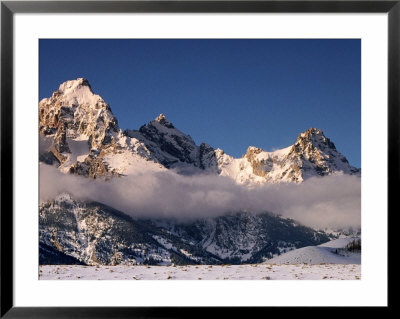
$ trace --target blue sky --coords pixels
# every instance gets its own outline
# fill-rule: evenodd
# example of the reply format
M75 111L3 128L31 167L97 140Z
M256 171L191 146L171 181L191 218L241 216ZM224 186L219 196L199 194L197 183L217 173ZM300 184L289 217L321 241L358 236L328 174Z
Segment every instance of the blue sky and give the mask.
M251 144L269 151L289 146L294 143L299 133L311 127L320 128L335 144L338 150L345 155L353 166L361 167L361 40L254 40L57 40L46 40L39 41L39 99L51 96L52 92L64 81L83 77L88 79L94 92L102 96L110 106L122 129L136 129L163 113L179 129L193 138L198 145L203 141L236 157L240 157Z

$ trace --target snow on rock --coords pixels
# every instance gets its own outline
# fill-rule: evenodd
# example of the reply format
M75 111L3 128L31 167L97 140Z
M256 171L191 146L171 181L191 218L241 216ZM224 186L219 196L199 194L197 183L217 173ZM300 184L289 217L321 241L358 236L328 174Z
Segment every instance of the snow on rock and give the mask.
M113 168L115 172L119 173L121 175L131 175L135 174L139 172L151 172L164 171L167 169L163 166L153 161L147 160L141 156L134 152L127 150L122 150L115 153L110 153L104 156L104 160Z
M152 157L146 146L137 139L124 135L118 125L118 121L114 116L109 105L98 95L94 94L88 80L81 78L63 83L50 97L39 102L39 130L42 141L46 141L46 149L41 152L40 159L48 164L57 164L62 172L82 175L94 178L103 176L107 177L124 175L147 168L154 170L163 168Z
M51 97L42 100L39 104L40 131L44 136L56 133L60 130L65 130L66 137L78 140L87 140L92 148L100 148L102 144L110 141L113 133L117 133L119 131L117 120L113 115L109 106L99 95L94 94L87 80L79 77L78 80L68 81L60 85L59 89L55 91Z

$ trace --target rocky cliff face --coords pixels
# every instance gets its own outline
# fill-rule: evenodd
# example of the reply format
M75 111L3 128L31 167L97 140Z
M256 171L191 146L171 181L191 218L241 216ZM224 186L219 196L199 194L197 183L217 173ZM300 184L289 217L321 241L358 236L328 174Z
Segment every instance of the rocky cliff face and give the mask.
M132 138L136 138L145 145L152 155L152 157L166 167L170 168L177 164L182 163L190 164L196 167L200 167L199 160L199 148L190 136L183 133L175 128L173 124L166 119L165 115L160 114L156 119L141 127L138 131L132 130L126 130L124 134Z
M113 175L114 171L109 171L107 164L102 159L101 153L116 147L116 140L120 131L117 120L113 115L109 106L99 95L94 94L87 80L80 78L73 81L68 81L60 85L50 98L44 99L39 103L39 131L43 139L51 140L51 145L47 151L47 159L56 158L56 163L63 171L91 177Z
M68 150L68 146L65 142L66 138L88 140L89 149L98 149L104 146L112 143L119 131L117 119L113 115L109 106L99 95L94 94L87 80L82 78L72 81L68 81L60 85L59 89L50 97L39 102L39 130L45 136L55 134L61 143L59 150L62 153Z
M338 152L334 144L325 136L321 130L314 128L310 128L310 129L300 134L295 143L291 148L287 158L295 163L296 163L296 168L301 171L301 180L316 174L321 176L335 174L335 173L348 174L360 174L360 170L351 166L347 160L342 154Z

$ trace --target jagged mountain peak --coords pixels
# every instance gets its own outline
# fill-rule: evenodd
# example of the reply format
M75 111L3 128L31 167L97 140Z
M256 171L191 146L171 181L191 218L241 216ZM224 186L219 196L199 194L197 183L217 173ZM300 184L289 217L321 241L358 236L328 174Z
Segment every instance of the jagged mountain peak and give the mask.
M326 152L337 152L336 148L334 144L330 139L326 137L321 129L315 128L313 127L299 134L297 139L292 148L292 152L305 154Z
M359 174L359 170L351 166L348 161L336 148L333 142L325 136L322 130L317 128L311 128L300 134L296 141L289 151L288 158L295 163L295 170L296 180L299 181L303 180L316 174L321 176L335 174Z
M50 135L54 134L58 131L65 131L68 138L76 139L78 138L82 140L91 138L93 142L92 147L97 147L109 141L109 136L104 136L111 132L117 133L119 131L118 122L114 116L108 104L104 101L102 97L93 92L87 79L83 78L77 78L79 79L66 81L60 85L59 89L54 92L51 97L41 100L39 104L39 111L40 131L45 135Z
M88 80L84 78L63 82L50 98L45 98L39 102L39 132L48 145L45 152L40 154L41 160L47 163L56 163L61 171L95 177L107 173L107 165L99 155L105 154L106 150L112 147L116 147L121 133L118 123L109 106L101 97L93 92Z
M134 130L125 130L124 133L126 136L135 138L145 145L148 150L152 154L152 158L166 167L170 168L181 163L191 164L197 167L200 167L199 156L199 148L190 136L175 128L173 124L166 119L165 115L161 113L156 119L151 121L147 124L141 126L138 131Z
M324 133L321 129L313 127L312 127L302 132L298 135L298 136L297 140L301 139L306 140L310 140L310 141L318 139L326 139L326 137Z
M69 89L78 88L83 86L88 87L91 91L91 87L88 80L85 78L78 78L75 80L70 80L66 81L59 86L59 90L62 91L68 90Z
M259 154L264 153L274 157L274 156L287 155L291 149L296 151L301 152L315 148L329 148L336 151L335 145L326 137L321 129L316 128L312 127L303 132L298 135L298 137L293 145L284 149L280 149L272 151L266 151L259 147L253 146L249 146L246 151L242 158L247 158L252 157Z
M98 109L104 109L110 111L109 105L105 102L101 96L94 93L90 84L88 80L84 78L78 78L75 80L70 80L65 82L60 85L58 90L55 91L50 99L54 103L56 100L61 106L68 107L76 107L85 105L91 108ZM43 101L50 100L48 99L44 99Z
M173 124L167 120L166 116L162 113L155 119L155 121L164 126L168 128L175 128Z
M266 151L261 148L253 146L248 147L245 154L240 159L236 159L225 156L217 156L222 175L231 176L238 182L243 184L260 183L262 184L266 182L270 183L289 182L301 183L306 179L315 176L320 176L338 174L359 174L359 170L351 166L343 155L337 151L335 145L326 137L321 129L313 127L299 134L294 144L285 148L272 151Z
M307 137L318 135L322 135L323 136L324 134L322 130L318 128L312 127L308 129L304 132L300 133L300 135L305 135L303 136Z
M246 153L241 157L244 158L254 154L258 154L262 152L264 152L264 150L258 147L254 146L249 146L246 151Z

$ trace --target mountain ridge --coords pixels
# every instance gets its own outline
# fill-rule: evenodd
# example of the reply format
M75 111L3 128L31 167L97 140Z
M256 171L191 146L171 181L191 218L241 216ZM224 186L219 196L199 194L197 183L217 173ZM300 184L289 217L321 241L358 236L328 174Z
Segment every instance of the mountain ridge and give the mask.
M198 146L190 136L180 131L162 114L136 130L121 130L118 125L118 121L113 114L109 105L99 95L94 94L88 80L82 77L76 80L66 81L48 98L41 100L39 104L39 135L51 145L40 156L40 160L46 163L55 165L63 172L95 178L101 177L108 178L130 174L135 171L133 163L139 167L153 170L174 168L178 173L205 173L230 177L240 184L248 185L268 183L291 182L300 183L309 177L339 174L360 174L360 170L350 165L345 157L337 151L335 145L318 128L311 128L299 134L294 144L284 149L268 152L251 145L241 158L235 158L203 142Z
M228 214L213 218L203 218L184 222L168 219L133 218L120 211L101 203L77 201L67 194L61 194L53 200L42 203L39 208L39 235L42 263L54 262L55 256L60 255L62 260L66 260L68 255L71 259L70 263L83 263L89 265L103 264L108 265L124 264L128 265L143 264L195 264L258 263L293 249L327 242L331 237L324 233L299 224L294 221L267 212L258 214L242 212Z

